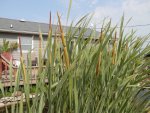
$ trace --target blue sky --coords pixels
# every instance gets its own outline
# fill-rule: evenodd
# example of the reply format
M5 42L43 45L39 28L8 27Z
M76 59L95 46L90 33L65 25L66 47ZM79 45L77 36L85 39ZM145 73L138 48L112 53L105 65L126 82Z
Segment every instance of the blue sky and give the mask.
M120 18L123 14L124 13L127 21L131 16L133 18L132 19L129 25L146 24L150 24L150 0L72 0L72 5L70 17L70 21L74 19L78 19L82 16L90 12L92 13L93 11L94 15L93 20L91 23L97 25L97 27L100 27L102 21L106 16L109 20L111 18L114 25L119 23ZM51 10L52 14L53 22L54 24L56 20L56 14L57 10L62 16L62 20L64 24L66 21L69 0L1 0L0 5L1 3L0 12L0 17L10 18L15 19L23 19L31 21L35 21L48 23L49 19L49 13ZM134 28L137 30L137 34L143 35L150 33L150 26L146 26L148 27L144 27Z

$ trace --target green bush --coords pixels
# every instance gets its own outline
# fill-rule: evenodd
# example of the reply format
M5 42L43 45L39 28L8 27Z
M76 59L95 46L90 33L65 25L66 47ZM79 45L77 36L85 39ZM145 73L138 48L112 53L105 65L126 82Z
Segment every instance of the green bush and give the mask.
M13 42L11 43L5 39L3 39L3 43L0 47L0 53L5 52L7 52L15 50L18 48L18 43L17 42Z

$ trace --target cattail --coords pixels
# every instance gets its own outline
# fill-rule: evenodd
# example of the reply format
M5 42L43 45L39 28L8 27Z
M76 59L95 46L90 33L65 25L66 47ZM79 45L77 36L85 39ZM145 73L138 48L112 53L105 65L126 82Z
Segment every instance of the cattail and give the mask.
M39 37L39 53L43 52L42 51L42 34L40 30Z
M100 43L104 42L103 41L104 36L103 35L103 28L101 28L100 38L99 36Z
M38 73L41 73L42 69L43 61L41 60L42 58L42 33L40 31L39 36L39 57L38 61L39 65Z
M125 50L128 50L128 42L126 42L126 45Z
M100 52L97 65L96 66L96 75L98 75L100 71L101 60L102 58L101 59L102 55L102 51L100 51ZM103 32L101 28L101 31L99 39L99 43L101 43L102 45L103 40L104 36L103 38Z
M58 19L59 27L61 34L61 38L64 49L64 54L66 65L67 69L69 66L69 59L67 50L66 43L64 36L64 33L62 28L59 14L57 12Z
M112 64L115 64L116 62L116 42L117 32L115 32L114 42L113 43L112 56Z
M56 58L56 56L57 44L57 35L55 31L54 45L54 62Z
M19 35L19 44L20 54L21 58L23 56L22 53L21 40Z
M111 43L107 44L107 50L109 56L110 54L110 44Z
M96 75L98 75L100 71L100 67L101 63L102 52L100 52L98 62L96 68Z
M50 34L51 36L52 31L52 27L51 16L51 11L50 14L49 24L49 28L48 39L49 37L51 41L52 40ZM51 65L52 59L52 53L50 48L49 57L49 62ZM52 47L51 44L50 46Z
M19 42L20 54L20 60L22 65L23 73L24 78L23 76L24 79L25 84L27 82L26 79L26 71L25 66L23 60L24 62L23 54L22 53L21 40L19 35Z
M50 15L49 24L49 33L53 32L52 31L52 23L51 19L52 21L51 17L51 13L50 11Z
M50 44L50 46L51 48L51 45L52 44L48 43L52 40L51 37L52 32L52 28L51 15L51 11L50 13L49 17L50 15L49 20L49 26L48 35L47 42L46 46L44 50L44 52L45 54L49 45ZM51 49L50 49L49 58L49 62L51 65ZM40 49L41 45L39 42L39 47ZM40 37L42 37L41 35ZM40 38L39 40L41 40Z
M58 25L57 26L55 32L54 45L54 67L55 65L56 56L57 48L57 37Z

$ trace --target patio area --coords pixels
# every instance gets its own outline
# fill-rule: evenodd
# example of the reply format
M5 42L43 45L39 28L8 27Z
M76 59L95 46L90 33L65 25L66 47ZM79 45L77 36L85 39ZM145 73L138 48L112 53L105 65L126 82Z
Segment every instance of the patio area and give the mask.
M0 79L2 83L4 86L5 87L14 86L15 84L15 80L18 75L20 80L19 84L22 85L24 84L23 79L23 72L20 72L18 71L20 67L20 61L13 59L12 58L11 54L1 54L0 57ZM31 75L30 73L30 84L36 84L37 77L39 69L38 62L37 64L37 59L35 59L31 61L31 66L29 66L25 65L25 69L26 71L30 71ZM11 70L9 69L10 67L10 62L12 62ZM41 68L45 69L45 66L44 66ZM45 61L43 62L44 64L45 65ZM45 82L47 82L46 80Z

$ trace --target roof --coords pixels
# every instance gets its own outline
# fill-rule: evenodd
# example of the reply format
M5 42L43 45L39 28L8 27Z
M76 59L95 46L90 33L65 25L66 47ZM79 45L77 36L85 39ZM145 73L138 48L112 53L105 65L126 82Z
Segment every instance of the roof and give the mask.
M16 33L35 34L39 34L39 29L41 30L42 34L48 35L49 26L50 25L46 23L34 22L22 20L18 20L5 18L0 18L0 32L7 32ZM92 30L88 28L85 30L87 30L84 35L85 35L85 37L89 36ZM55 31L57 26L56 25L52 25L52 26L53 35ZM69 28L69 26L63 26L64 31L67 31ZM99 34L99 32L96 32L96 36L100 35ZM78 32L77 32L76 36L80 33ZM75 28L72 29L75 30Z
M48 32L49 25L45 23L31 22L30 21L18 20L4 18L0 18L0 31L8 32L21 33L38 34L39 32L39 27L40 29L42 32L42 33L47 34ZM57 26L53 25L53 29L54 28Z

